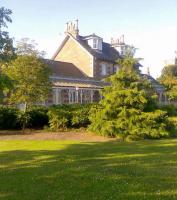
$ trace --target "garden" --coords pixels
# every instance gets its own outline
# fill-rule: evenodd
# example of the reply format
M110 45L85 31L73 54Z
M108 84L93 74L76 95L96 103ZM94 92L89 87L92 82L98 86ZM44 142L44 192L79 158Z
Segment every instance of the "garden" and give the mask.
M0 49L0 154L0 200L75 200L105 200L109 199L128 200L177 200L177 108L171 105L165 106L159 106L157 91L150 81L141 74L138 68L139 60L134 58L135 48L129 45L124 58L116 61L120 68L118 72L106 78L107 85L101 91L103 98L100 102L93 104L83 104L40 106L41 102L46 102L53 87L50 77L51 72L44 62L43 52L38 51L33 43L28 43L27 37L18 42L15 49L13 45L13 41L6 30L8 22L12 22L10 17L12 11L3 7L0 10L1 17L0 24L0 40L1 44ZM159 80L163 85L165 94L168 95L169 100L177 100L177 65L165 67Z

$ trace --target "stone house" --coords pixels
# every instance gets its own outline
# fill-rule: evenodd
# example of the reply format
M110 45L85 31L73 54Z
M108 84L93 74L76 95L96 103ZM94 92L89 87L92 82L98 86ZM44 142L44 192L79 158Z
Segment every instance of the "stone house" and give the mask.
M51 68L52 73L51 77L50 77L53 83L52 93L50 94L46 105L57 104L85 103L98 102L102 97L100 91L107 83L104 82L103 79L108 76L115 73L119 68L119 66L116 61L124 55L125 45L123 36L117 40L111 39L111 44L104 42L102 38L94 34L86 36L82 36L79 34L78 21L77 19L76 22L68 22L66 25L65 38L55 53L51 60L45 60L46 64Z

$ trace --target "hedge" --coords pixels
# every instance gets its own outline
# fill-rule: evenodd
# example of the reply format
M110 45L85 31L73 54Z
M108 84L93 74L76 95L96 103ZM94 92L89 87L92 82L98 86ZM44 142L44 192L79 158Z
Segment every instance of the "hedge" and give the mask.
M0 128L1 130L6 129L18 129L20 128L20 124L18 120L18 114L19 112L17 108L10 107L4 106L0 106Z
M57 105L50 107L48 112L49 120L49 126L52 131L65 130L63 129L70 128L77 128L86 127L90 124L89 117L90 108L92 107L92 104L85 104L81 105L77 104L74 104L70 105Z
M32 108L28 109L26 115L24 115L28 117L28 123L26 127L29 128L42 128L45 126L49 126L49 127L52 131L56 131L65 129L70 128L76 128L87 127L90 123L88 116L89 118L89 112L92 105L90 104L78 105L80 104L73 104L71 105L57 105L49 107L39 106L33 106ZM0 128L1 130L6 129L20 129L22 124L21 122L23 114L20 110L14 107L4 106L0 106Z

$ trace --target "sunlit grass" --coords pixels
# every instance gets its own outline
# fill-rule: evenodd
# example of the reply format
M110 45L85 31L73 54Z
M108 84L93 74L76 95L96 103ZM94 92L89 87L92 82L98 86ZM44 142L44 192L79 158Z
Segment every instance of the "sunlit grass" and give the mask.
M177 140L159 140L154 141L146 141L129 143L113 142L88 143L68 141L0 141L0 199L7 200L60 200L105 200L113 199L126 200L141 200L145 199L149 200L168 199L177 199Z

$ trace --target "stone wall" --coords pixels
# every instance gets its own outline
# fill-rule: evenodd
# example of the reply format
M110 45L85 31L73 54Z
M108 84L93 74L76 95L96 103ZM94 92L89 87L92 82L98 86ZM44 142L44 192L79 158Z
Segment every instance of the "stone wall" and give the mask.
M55 58L56 62L57 61L69 62L73 64L85 74L90 77L93 77L93 56L86 50L74 39L70 37L65 44L58 54Z

